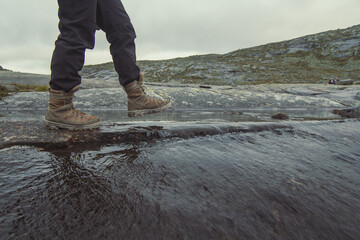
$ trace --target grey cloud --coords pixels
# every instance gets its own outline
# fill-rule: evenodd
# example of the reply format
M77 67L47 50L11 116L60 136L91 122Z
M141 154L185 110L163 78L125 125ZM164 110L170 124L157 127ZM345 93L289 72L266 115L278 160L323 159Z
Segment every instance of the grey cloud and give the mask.
M122 0L132 20L138 36L137 41L138 58L143 59L150 56L163 56L176 57L183 54L222 53L231 51L246 47L284 40L322 31L339 28L349 27L360 23L360 1L356 0L213 0L136 0ZM12 1L8 0L0 2L0 65L17 70L46 69L47 72L53 48L53 45L58 33L57 0L20 0ZM87 53L87 63L99 63L111 60L108 50L109 46L103 33L97 33L96 49ZM30 64L24 64L27 60ZM34 66L30 67L32 61Z

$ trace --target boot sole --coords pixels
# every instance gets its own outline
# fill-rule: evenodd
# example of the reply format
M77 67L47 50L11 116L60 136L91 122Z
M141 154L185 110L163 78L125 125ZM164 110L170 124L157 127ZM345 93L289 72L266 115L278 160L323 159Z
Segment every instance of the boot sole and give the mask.
M95 123L82 125L73 125L61 123L49 121L45 119L44 120L44 124L48 129L55 130L63 129L70 130L86 130L99 128L101 123L100 121Z
M140 117L146 114L149 114L162 112L170 108L171 108L172 104L170 101L169 103L159 108L151 109L144 109L140 110L128 111L128 117L132 118L136 117Z

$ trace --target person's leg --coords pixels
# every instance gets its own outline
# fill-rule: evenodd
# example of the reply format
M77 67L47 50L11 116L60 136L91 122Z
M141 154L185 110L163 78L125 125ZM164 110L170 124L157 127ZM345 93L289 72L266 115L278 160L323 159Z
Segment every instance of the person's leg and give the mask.
M135 80L138 80L140 76L140 70L136 63L136 55L135 42L136 34L129 17L125 10L123 5L120 0L102 0L97 2L97 24L106 34L107 39L110 44L110 50L113 60L115 69L117 72L119 77L119 81L122 86L125 86Z
M58 0L59 8L59 17L60 21L59 26L60 34L55 44L55 48L51 64L51 77L49 93L50 99L44 120L45 125L52 129L57 129L62 128L72 130L91 129L100 127L100 121L97 117L86 114L74 108L72 101L75 93L80 88L81 78L78 72L83 68L85 49L94 47L94 41L96 26L96 10L97 0Z
M57 90L63 90L67 92L81 83L81 78L78 72L82 69L84 62L85 48L91 49L94 47L95 37L95 32L97 27L96 22L96 18L97 0L58 0L59 10L58 15L60 20L59 25L60 34L55 43L55 49L53 53L51 64L51 75L50 88Z
M153 113L163 111L171 107L171 102L168 100L158 99L151 97L145 93L143 85L143 76L140 72L140 70L136 63L135 39L136 37L135 31L129 17L126 12L120 0L103 0L98 1L97 16L97 22L99 27L106 33L107 39L111 45L110 50L113 58L114 66L119 76L119 80L128 96L128 117L134 117L149 113Z

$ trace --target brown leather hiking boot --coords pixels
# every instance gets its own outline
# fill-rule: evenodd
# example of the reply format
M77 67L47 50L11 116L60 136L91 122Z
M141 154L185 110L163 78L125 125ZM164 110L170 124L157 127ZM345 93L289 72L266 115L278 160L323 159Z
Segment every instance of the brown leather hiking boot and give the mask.
M138 81L135 81L125 86L124 89L128 96L128 117L136 117L141 116L145 114L155 113L163 111L171 107L171 100L166 100L154 98L146 94L143 85L143 78L145 77L141 73Z
M49 89L50 99L44 120L46 126L51 129L62 129L75 130L92 129L100 127L100 121L97 117L90 115L84 113L74 108L72 101L74 94L80 87L80 84L68 92L61 90L57 90Z

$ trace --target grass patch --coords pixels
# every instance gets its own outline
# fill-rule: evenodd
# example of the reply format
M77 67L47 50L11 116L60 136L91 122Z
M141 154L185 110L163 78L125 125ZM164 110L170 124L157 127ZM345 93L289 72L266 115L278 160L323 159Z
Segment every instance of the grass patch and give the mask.
M4 87L0 86L0 100L4 97L9 96L9 94L8 90Z
M49 87L45 85L29 85L15 84L11 84L19 90L15 91L16 92L47 92Z
M49 87L45 85L31 85L13 84L8 84L10 85L12 90L7 90L9 89L3 86L0 86L0 100L4 97L11 95L8 93L26 92L47 92Z

